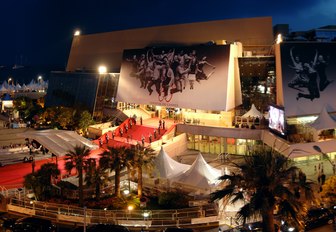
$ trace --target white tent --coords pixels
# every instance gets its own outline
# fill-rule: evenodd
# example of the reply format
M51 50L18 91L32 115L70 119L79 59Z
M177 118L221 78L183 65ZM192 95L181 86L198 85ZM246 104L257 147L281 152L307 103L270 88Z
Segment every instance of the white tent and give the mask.
M326 109L326 107L323 107L319 115L316 120L312 123L311 122L310 126L318 131L330 129L332 129L336 128L336 122L328 113Z
M322 110L316 120L312 123L309 125L312 127L316 130L323 130L332 129L336 128L336 122L329 114L325 106L324 108L323 106Z
M249 118L247 117L255 118L257 117L262 118L263 116L263 115L260 111L259 112L256 108L254 104L252 104L251 109L242 116L244 118Z
M316 130L316 131L314 134L314 141L317 141L318 139L318 133L321 131L331 129L335 129L336 127L336 122L329 114L326 108L327 107L323 107L318 117L317 117L313 123L309 124L310 126Z
M8 90L5 85L6 84L3 84L0 89L0 92L7 92Z
M48 129L50 130L45 130L29 131L22 133L21 137L29 138L30 140L34 139L46 148L52 153L58 156L63 156L68 153L69 150L73 150L74 146L86 146L91 150L99 148L98 146L91 141L79 135L75 131L57 130Z
M159 153L154 162L155 166L154 175L157 177L169 179L189 169L190 165L180 163L171 158L164 150L162 146L161 149Z
M221 175L221 170L211 167L204 159L200 152L196 159L188 170L175 177L172 178L172 182L176 182L185 184L187 185L196 187L202 189L208 189L212 186L219 182L218 179Z
M15 87L16 92L17 91L21 90L22 87L18 82Z

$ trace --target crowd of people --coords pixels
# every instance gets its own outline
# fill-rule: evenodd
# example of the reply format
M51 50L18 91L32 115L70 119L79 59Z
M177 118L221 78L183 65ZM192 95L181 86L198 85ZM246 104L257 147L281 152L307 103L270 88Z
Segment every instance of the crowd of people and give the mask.
M107 145L110 139L115 140L116 135L117 136L123 138L125 138L127 143L131 143L136 142L136 144L141 145L144 147L146 144L146 142L151 143L156 140L159 139L160 135L163 134L165 129L166 129L166 125L165 120L161 119L159 120L159 124L157 128L155 128L146 135L142 134L140 138L141 139L135 138L133 138L132 128L136 125L137 121L141 125L143 125L143 120L141 115L138 119L135 115L134 117L131 117L123 123L116 129L112 131L106 133L98 139L100 147L101 145L102 147L105 142Z

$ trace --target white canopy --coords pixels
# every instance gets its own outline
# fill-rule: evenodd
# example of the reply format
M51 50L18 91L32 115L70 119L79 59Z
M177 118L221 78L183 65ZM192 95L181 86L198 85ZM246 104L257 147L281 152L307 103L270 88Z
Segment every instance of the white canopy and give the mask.
M309 125L318 131L321 130L333 129L336 128L336 121L331 117L327 111L326 107L323 107L317 119L312 123Z
M172 178L172 181L175 182L183 183L187 185L194 186L203 189L208 189L211 185L215 185L218 181L218 179L221 175L221 170L211 167L204 159L200 152L196 159L188 170L175 177Z
M73 150L76 145L81 146L85 145L90 149L96 149L99 147L91 141L79 135L75 131L56 130L51 129L47 130L40 130L24 132L20 137L23 137L36 140L38 142L46 148L52 153L58 156L63 156L67 154L69 150Z
M159 153L154 162L155 166L154 174L156 177L165 178L167 179L177 175L189 169L190 165L180 163L171 158L164 150L162 146L161 149Z
M255 117L255 118L257 117L262 118L263 116L263 114L261 112L257 110L254 104L252 104L251 109L242 116L244 118L253 117L251 118Z
M0 89L0 92L7 92L8 91L4 84L3 84Z

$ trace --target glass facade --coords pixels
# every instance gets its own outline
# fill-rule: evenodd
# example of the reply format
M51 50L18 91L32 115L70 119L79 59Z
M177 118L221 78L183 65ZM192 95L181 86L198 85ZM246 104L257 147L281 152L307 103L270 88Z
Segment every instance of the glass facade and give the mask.
M245 139L228 138L222 137L211 136L197 135L189 134L188 132L187 137L188 141L187 148L193 150L197 150L203 153L215 154L226 153L238 155L243 155L248 154L249 150L255 149L259 146L263 146L261 141Z
M88 111L93 112L94 105L96 97L96 92L98 80L97 73L81 73L73 72L75 73L65 72L51 72L49 79L49 88L46 97L46 107L59 106L71 107L88 110Z
M247 57L239 58L239 67L241 83L242 95L243 104L237 108L245 111L249 109L253 103L261 113L267 111L269 104L276 102L276 89L275 66L275 56L266 56L264 57Z

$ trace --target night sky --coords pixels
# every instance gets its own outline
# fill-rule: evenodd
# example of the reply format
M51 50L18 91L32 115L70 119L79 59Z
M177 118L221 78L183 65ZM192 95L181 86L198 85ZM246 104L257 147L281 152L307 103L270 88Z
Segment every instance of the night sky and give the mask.
M283 0L278 2L266 0L236 0L232 1L214 0L203 1L197 0L124 0L120 1L114 0L8 0L2 0L0 8L0 65L11 65L16 63L24 65L51 65L65 67L69 52L73 33L76 28L80 29L83 34L87 34L134 28L215 20L240 18L273 16L273 25L281 23L288 23L291 31L306 30L336 23L336 0L330 0Z

